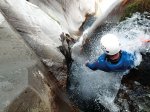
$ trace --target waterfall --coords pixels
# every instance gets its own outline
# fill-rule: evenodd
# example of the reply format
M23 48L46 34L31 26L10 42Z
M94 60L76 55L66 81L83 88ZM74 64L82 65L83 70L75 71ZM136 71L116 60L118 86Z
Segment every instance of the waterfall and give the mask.
M87 27L89 28L85 30L77 43L73 45L72 49L73 53L73 57L75 58L77 54L78 55L79 54L81 49L83 45L84 43L85 45L85 40L88 38L90 38L95 29L105 21L107 17L112 11L113 10L124 0L110 0L112 1L108 0L102 0L99 5L99 14L97 14L98 18L97 16L96 21L91 25L93 26Z
M125 21L124 21L113 27L109 30L105 30L100 33L99 32L101 32L101 29L97 32L95 42L92 41L92 44L90 44L93 49L91 55L86 56L86 57L78 55L79 56L74 59L76 59L72 66L70 77L70 85L68 89L72 99L74 99L74 102L78 104L84 110L86 106L89 108L91 104L90 105L90 101L94 99L94 103L96 103L92 105L96 105L99 103L110 110L112 112L117 112L119 111L119 107L114 103L114 100L118 91L120 87L121 80L123 75L127 75L126 74L131 71L121 72L113 72L109 73L98 70L97 71L93 71L84 66L87 59L93 60L97 59L100 54L102 54L102 52L100 49L99 40L102 36L108 33L112 33L118 36L121 43L121 47L122 49L131 53L136 52L137 59L135 63L137 65L139 65L142 60L142 58L140 52L147 53L145 52L150 52L150 45L141 42L141 38L144 39L150 39L150 31L148 27L150 24L150 20L146 18L149 17L149 13L146 13L142 14L136 13L130 18L129 18ZM101 108L97 109L100 111Z

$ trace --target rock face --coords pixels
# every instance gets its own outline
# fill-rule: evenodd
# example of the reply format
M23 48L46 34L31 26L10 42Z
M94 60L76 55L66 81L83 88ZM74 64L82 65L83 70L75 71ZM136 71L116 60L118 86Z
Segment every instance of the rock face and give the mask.
M58 52L57 47L61 44L59 40L59 35L61 34L62 30L60 26L58 25L56 21L51 18L40 9L36 6L30 3L23 0L19 1L13 0L7 0L5 1L1 1L0 6L0 8L3 13L11 25L20 33L23 38L30 46L41 58L52 59L52 61L59 62L57 63L62 62L63 58L63 56Z
M0 51L1 49L0 58L0 102L0 111L17 112L29 111L30 112L38 111L47 112L71 112L72 109L68 102L64 97L62 92L58 89L56 79L51 75L55 75L58 80L59 81L63 80L64 81L61 85L65 85L66 80L66 71L63 65L64 57L57 48L61 45L59 38L61 33L64 32L68 33L75 38L80 33L79 29L82 25L86 19L87 15L96 15L101 11L99 3L105 0L92 0L74 0L70 1L66 0L54 0L56 1L46 0L2 0L0 3L0 33L1 31L0 40ZM40 61L37 56L47 64L49 68L49 73ZM38 55L36 56L32 50ZM27 44L26 46L25 41Z
M33 112L37 111L46 112L71 112L72 108L69 104L67 99L65 99L65 95L58 89L56 79L51 75L55 75L57 79L61 82L63 76L64 77L62 85L65 85L66 77L66 72L63 67L63 62L64 58L62 54L58 51L57 47L61 45L61 43L59 40L60 35L63 31L74 35L78 33L80 27L85 20L87 14L91 15L96 12L96 7L98 0L90 1L91 0L79 1L80 2L74 1L68 2L67 0L61 1L33 1L33 0L29 2L25 0L2 0L0 3L0 33L1 31L0 40L0 51L1 49L0 58L0 102L0 111L17 112L22 112L26 111ZM43 61L48 65L50 72L48 72L40 61L34 53L25 43L26 42ZM86 2L89 5L85 5ZM33 5L33 3L37 5Z
M0 8L2 12L5 16L8 22L12 25L14 29L18 31L18 32L27 43L36 53L43 61L43 62L47 64L50 69L51 72L55 72L54 74L58 80L63 80L63 82L66 78L64 70L62 70L63 66L64 58L57 48L61 45L61 43L59 39L60 38L60 34L63 32L69 33L71 35L76 35L79 33L79 29L85 20L87 14L90 15L94 14L98 9L97 8L99 4L99 0L95 0L91 1L92 0L69 1L65 0L61 1L41 0L27 0L29 1L23 0L2 0L0 3Z
M148 0L143 0L145 1L141 0L130 0L129 3L126 4L123 11L122 18L120 19L121 21L127 19L125 18L130 17L134 14L132 13L140 12L138 13L150 12L150 1Z
M92 15L96 14L96 12L100 9L98 9L100 2L99 0L77 0L70 0L72 1L64 0L57 0L53 1L49 0L30 0L28 1L38 6L52 18L57 21L64 31L70 33L72 35L77 35L79 33L79 29L85 20L87 15Z
M1 13L0 14L0 64L0 112L5 112L3 111L10 112L71 112L72 110L71 106L70 106L68 101L65 99L65 95L59 90L57 84L55 80L56 79L52 77L52 74L49 74L46 69L40 61L32 50L26 45L24 41L18 33L10 26Z

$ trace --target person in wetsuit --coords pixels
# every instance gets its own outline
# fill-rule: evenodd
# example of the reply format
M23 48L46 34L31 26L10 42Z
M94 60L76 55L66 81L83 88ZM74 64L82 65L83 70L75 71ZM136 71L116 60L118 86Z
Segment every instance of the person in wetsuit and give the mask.
M101 47L101 49L105 52L101 55L100 55L98 59L93 63L86 62L88 63L84 64L89 68L93 70L101 70L107 72L115 72L120 71L118 72L129 70L135 66L134 63L136 59L136 56L134 52L133 54L125 51L121 50L120 45L120 43L118 39L115 35L111 34L107 34L103 36L100 41Z

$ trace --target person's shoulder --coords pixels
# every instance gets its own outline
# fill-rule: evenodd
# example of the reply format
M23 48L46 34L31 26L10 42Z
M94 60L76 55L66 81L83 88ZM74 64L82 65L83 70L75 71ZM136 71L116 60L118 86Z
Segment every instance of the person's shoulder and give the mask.
M122 53L122 55L134 55L134 52L133 54L129 52L125 51L121 51Z
M98 61L104 61L106 57L106 54L102 53L104 54L102 54L98 57Z
M121 50L122 54L129 54L129 52L122 50L122 52Z
M106 56L106 54L104 53L100 55L99 58L105 58Z
M122 58L127 61L128 59L128 61L131 60L133 61L135 59L135 55L136 54L125 51L122 51Z

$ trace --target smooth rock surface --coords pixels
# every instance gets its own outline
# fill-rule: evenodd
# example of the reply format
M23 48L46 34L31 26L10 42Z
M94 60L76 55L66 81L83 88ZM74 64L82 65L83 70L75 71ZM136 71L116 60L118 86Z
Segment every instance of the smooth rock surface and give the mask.
M97 12L100 12L100 8L99 6L101 1L99 0L54 0L56 1L48 0L30 0L28 1L38 6L46 13L52 18L58 22L61 27L62 27L63 31L70 33L72 35L78 35L80 33L79 29L84 22L86 18L87 15L96 15Z
M51 18L39 8L36 6L26 1L22 0L18 1L14 0L6 0L0 2L0 8L6 18L13 27L20 33L23 38L36 53L36 54L42 58L47 59L51 59L53 63L54 62L60 63L64 59L60 52L57 50L57 47L61 45L61 42L59 41L59 37L62 32L62 30L61 28L56 21Z
M57 80L51 76L53 74L49 74L46 69L40 61L32 50L26 45L24 41L18 33L10 26L1 13L0 14L0 67L0 112L70 112L72 111L72 107L70 106L69 102L66 98L65 100L65 95L59 90L55 80Z

